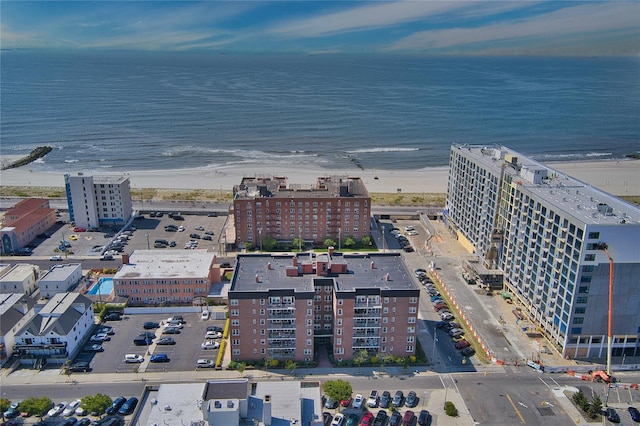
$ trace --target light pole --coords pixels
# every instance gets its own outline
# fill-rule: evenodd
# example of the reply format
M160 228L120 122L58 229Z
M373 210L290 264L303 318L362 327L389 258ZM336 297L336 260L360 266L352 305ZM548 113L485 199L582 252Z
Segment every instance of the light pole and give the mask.
M299 252L301 252L302 240L302 235L301 237L302 229L303 228L299 227Z
M385 235L385 227L386 226L382 225L382 239L383 249L383 253L386 252Z
M612 346L613 331L612 330L613 295L614 267L614 261L608 251L608 245L605 243L599 243L598 248L604 251L609 261L609 275L608 316L607 339L607 363L606 372L608 376L611 376L611 368Z
M262 252L262 244L263 244L262 240L261 229L259 229L258 232L259 236L260 252Z
M150 245L149 234L147 233L145 234L147 245L148 250L150 250Z
M438 340L436 334L436 327L434 327L433 332L433 343L432 360L432 364L435 364L436 344L436 343Z

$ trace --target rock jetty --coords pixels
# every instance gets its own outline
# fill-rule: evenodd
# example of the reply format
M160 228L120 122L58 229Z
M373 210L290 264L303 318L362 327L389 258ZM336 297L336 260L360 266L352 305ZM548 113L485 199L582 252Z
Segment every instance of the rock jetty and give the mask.
M41 146L34 149L26 156L3 167L2 166L2 170L17 168L28 164L38 159L43 157L50 152L53 148L49 146Z

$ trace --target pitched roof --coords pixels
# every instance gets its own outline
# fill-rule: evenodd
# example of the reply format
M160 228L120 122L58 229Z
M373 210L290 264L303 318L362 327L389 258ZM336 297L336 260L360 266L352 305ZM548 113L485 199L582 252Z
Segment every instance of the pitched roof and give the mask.
M67 335L73 328L86 310L90 308L92 303L86 296L76 293L58 293L41 308L37 313L17 334L21 334L27 332L35 336L41 336L53 332L59 335Z

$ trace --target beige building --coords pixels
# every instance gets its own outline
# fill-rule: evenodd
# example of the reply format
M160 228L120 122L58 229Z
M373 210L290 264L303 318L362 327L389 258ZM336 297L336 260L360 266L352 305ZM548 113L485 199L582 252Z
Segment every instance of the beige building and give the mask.
M256 361L268 358L283 360L290 359L307 362L313 360L316 349L322 344L332 349L335 361L351 360L365 350L370 356L379 355L409 356L415 354L420 291L399 253L339 254L330 249L328 253L274 254L239 254L229 294L230 332L232 359L236 361Z
M1 293L20 293L26 295L31 295L38 287L38 281L40 274L40 268L38 265L26 264L17 264L9 268L3 268L0 280Z
M233 204L235 225L236 245L242 246L247 243L260 248L265 237L270 237L280 241L291 241L298 237L306 242L322 243L327 237L339 242L349 235L358 240L370 234L371 199L365 186L359 177L337 177L319 177L315 185L287 184L286 177L245 177L240 185L234 186L234 200Z

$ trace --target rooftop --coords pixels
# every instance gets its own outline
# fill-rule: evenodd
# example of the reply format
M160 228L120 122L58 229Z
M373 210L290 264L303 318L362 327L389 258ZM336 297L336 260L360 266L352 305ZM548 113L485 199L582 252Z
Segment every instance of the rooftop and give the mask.
M17 264L10 269L7 273L0 278L1 281L6 281L10 282L14 281L18 282L18 281L22 282L30 276L34 274L34 271L39 271L39 267L35 265L27 264Z
M368 191L359 177L339 176L319 177L315 184L304 185L299 183L287 185L287 181L286 177L278 177L265 176L261 177L244 177L241 184L234 187L234 199L274 198L325 198L348 197L369 197Z
M383 290L414 290L419 291L408 269L399 253L360 253L344 254L334 252L332 256L324 253L276 254L238 254L235 273L232 282L231 291L250 292L255 291L260 292L277 289L292 289L303 292L314 291L314 280L328 280L336 286L336 291L348 292L363 289L377 288ZM287 273L288 269L294 268L294 258L297 259L298 271L302 270L306 264L315 268L317 261L330 260L330 264L341 264L346 265L346 273L330 273L326 276L320 276L315 273L297 273L294 277Z
M198 422L203 420L203 414L200 407L205 386L205 383L185 383L181 384L161 384L154 399L148 411L148 417L144 423L147 425L188 425L192 422Z
M67 264L57 264L51 267L51 269L38 279L41 282L61 282L66 280L75 270L81 269L82 265L81 263L71 263Z
M143 278L156 278L160 277L168 279L176 277L182 278L186 278L190 277L199 278L207 277L212 264L214 263L215 254L202 250L172 250L169 252L161 252L157 250L136 250L129 256L129 263L123 264L114 276L114 280L120 279Z
M85 176L82 172L78 172L77 175L73 175L67 174L66 176L73 178L83 177L87 177L93 179L93 184L120 184L130 179L128 175L89 175Z
M538 162L528 158L517 152L502 146L491 146L453 145L452 149L463 150L486 168L493 171L495 175L500 175L502 168L512 181L556 208L586 224L611 224L640 223L640 208L634 205Z

